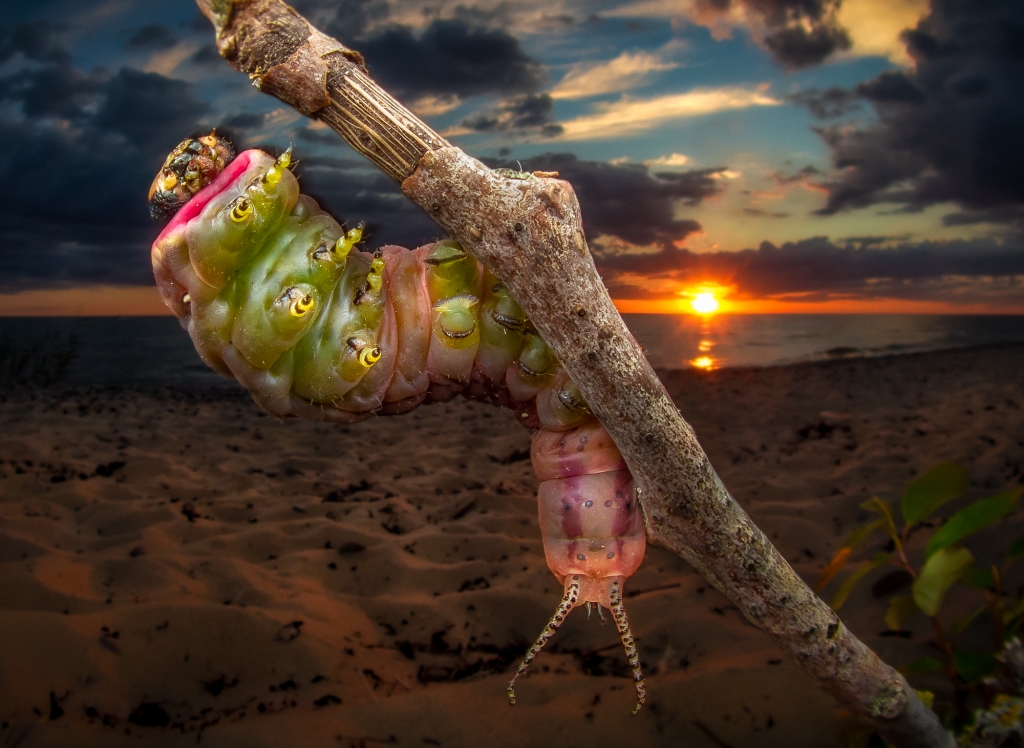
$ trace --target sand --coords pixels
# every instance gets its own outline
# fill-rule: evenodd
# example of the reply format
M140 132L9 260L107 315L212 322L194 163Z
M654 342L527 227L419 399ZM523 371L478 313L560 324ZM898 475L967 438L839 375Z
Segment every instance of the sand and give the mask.
M613 624L577 610L518 685L519 705L508 707L504 688L513 668L558 603L561 589L543 563L526 432L509 413L463 400L347 427L269 419L231 386L201 389L81 389L2 393L0 410L0 746L377 746L823 746L839 746L852 727L842 708L680 559L654 547L628 585L627 605L647 675L648 705L634 718L632 685ZM665 372L666 383L729 488L805 579L812 580L865 513L857 505L871 496L898 497L910 478L941 460L956 460L970 472L969 498L979 498L1024 481L1024 347L1015 346L743 370ZM882 636L885 601L873 599L869 577L841 611L848 626L895 666L932 652L925 618L909 623L910 638ZM993 530L979 555L1024 533L1024 521L1015 515Z

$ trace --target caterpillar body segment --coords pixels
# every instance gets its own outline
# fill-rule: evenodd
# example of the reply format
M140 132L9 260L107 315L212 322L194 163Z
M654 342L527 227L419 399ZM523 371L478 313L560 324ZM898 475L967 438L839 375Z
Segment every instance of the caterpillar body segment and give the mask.
M508 685L510 703L515 703L514 682L574 607L595 604L612 611L633 672L637 693L636 713L644 703L646 691L637 653L622 601L623 584L638 568L644 555L646 540L643 519L638 507L632 477L617 447L597 421L593 420L574 429L560 432L542 429L534 435L531 450L532 464L541 483L538 492L540 524L548 567L564 586L565 592L562 602Z
M202 156L204 187L171 193L166 163L153 190L164 213L176 200L182 204L152 246L151 258L160 295L188 331L201 357L213 368L238 379L269 414L350 423L378 414L398 414L427 402L447 400L459 393L515 409L523 424L536 429L531 454L540 482L539 515L547 563L566 591L563 602L515 674L518 678L573 607L596 604L612 611L637 682L638 710L644 699L643 679L622 603L622 586L644 557L645 536L631 475L610 437L591 414L581 394L503 284L451 239L410 250L387 245L374 253L359 251L362 225L346 230L300 190L289 168L290 150L277 159L254 149L220 161L219 170L206 168L210 153L227 153L214 134L199 141L207 150L179 146L172 154ZM514 677L507 690L514 704Z

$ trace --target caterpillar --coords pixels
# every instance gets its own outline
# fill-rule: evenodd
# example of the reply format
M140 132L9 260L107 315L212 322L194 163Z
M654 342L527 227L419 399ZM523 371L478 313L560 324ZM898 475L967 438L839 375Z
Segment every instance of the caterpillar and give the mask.
M636 714L646 698L643 674L623 603L623 586L645 555L645 531L630 473L613 441L590 412L580 392L501 282L451 239L409 250L388 245L371 254L359 250L363 224L346 230L301 191L291 170L291 148L276 158L256 149L235 155L232 146L216 133L185 141L169 154L149 193L152 213L170 220L151 247L153 271L162 298L188 332L200 356L211 368L236 378L271 415L351 423L376 415L405 413L423 402L445 401L458 394L514 408L523 424L536 429L530 455L539 480L539 516L546 562L565 590L559 606L523 659L507 688L509 703L515 704L515 683L574 607L596 605L611 611L632 670L637 693Z

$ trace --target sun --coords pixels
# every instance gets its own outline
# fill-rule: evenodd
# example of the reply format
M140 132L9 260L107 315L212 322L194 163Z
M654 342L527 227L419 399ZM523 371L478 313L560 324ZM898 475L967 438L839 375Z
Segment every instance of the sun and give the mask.
M720 303L713 292L706 291L698 293L691 299L690 304L693 311L699 314L706 315L712 314L718 311L720 307Z

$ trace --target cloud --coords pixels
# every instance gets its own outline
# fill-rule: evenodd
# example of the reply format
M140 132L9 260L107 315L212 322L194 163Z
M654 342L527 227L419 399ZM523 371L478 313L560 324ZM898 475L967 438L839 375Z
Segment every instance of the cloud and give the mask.
M834 119L858 110L861 106L860 98L855 92L836 86L824 90L818 89L807 89L787 97L788 101L804 106L818 119Z
M19 24L11 28L0 27L0 63L6 62L19 54L28 60L43 61L67 64L70 60L70 55L60 42L60 37L65 28L49 21L43 20L29 23Z
M702 228L696 220L676 218L678 205L696 206L704 199L718 192L719 186L712 177L723 169L707 169L684 172L652 173L641 164L612 164L604 162L582 160L570 153L548 153L523 160L521 164L524 171L558 171L561 178L571 182L580 202L588 238L609 237L629 244L647 246L652 245L671 246ZM502 162L489 165L518 168L520 162Z
M414 113L421 117L426 117L440 115L452 110L458 107L462 103L460 98L452 94L442 94L438 95L429 95L423 96L413 101L410 107Z
M94 120L96 126L121 133L130 143L144 150L159 142L167 152L197 127L197 122L210 110L210 104L197 100L191 84L154 73L147 73L123 67L104 87L105 100L98 110Z
M466 130L480 132L499 132L535 130L544 136L553 137L562 133L562 126L552 121L551 114L553 103L551 95L545 94L528 94L501 102L495 107L475 114L463 120L462 125Z
M908 210L919 210L933 204L951 201L973 211L1005 207L1024 207L1024 139L1020 135L1024 130L1024 58L1019 54L1024 33L1024 5L1017 0L992 0L982 3L963 3L952 0L934 0L931 14L903 36L916 67L908 72L887 72L855 88L855 93L874 107L879 123L863 129L838 125L820 130L839 174L827 183L829 198L823 214L881 203L894 203Z
M163 50L174 46L176 42L174 35L168 27L162 24L149 24L140 28L130 36L125 45L126 49Z
M128 68L85 74L67 64L68 55L41 45L45 65L17 70L0 79L0 139L5 155L0 161L0 180L10 186L0 204L0 291L84 283L149 284L151 280L147 248L157 230L147 216L146 195L152 178L167 152L185 136L199 130L210 106L196 97L192 84Z
M595 63L579 63L573 66L550 92L553 99L575 99L629 90L645 83L653 73L673 69L679 65L663 61L659 56L643 51L624 52L612 60Z
M387 0L296 0L290 4L319 29L328 35L340 40L344 43L358 47L354 42L363 38L370 29L388 21L392 10Z
M413 248L444 237L444 232L417 207L406 198L398 185L375 169L361 161L349 159L319 158L301 160L296 170L303 192L317 199L323 209L330 213L340 222L346 221L349 226L364 220L367 225L365 247L370 248L391 244Z
M665 122L755 106L776 106L783 102L768 95L759 89L752 89L735 86L729 86L715 89L703 88L680 94L672 94L643 99L626 96L615 102L595 104L594 112L561 123L563 129L562 140L570 141L624 136L638 133L660 125Z
M776 62L786 69L796 69L818 64L836 53L850 49L852 43L849 33L839 21L840 0L695 0L690 6L690 14L696 21L710 27L717 37L726 36L731 26L745 26L769 50Z
M418 38L408 26L397 26L375 33L358 44L359 50L366 58L371 74L388 91L400 97L417 98L424 96L453 95L462 98L483 94L513 94L536 92L546 77L546 69L523 51L517 40L506 31L473 25L458 19L432 21Z
M690 163L691 159L684 154L677 153L673 153L668 155L658 157L654 159L644 160L644 165L651 169L673 169L680 168Z
M838 10L838 22L849 31L852 42L851 53L860 56L883 56L900 65L908 65L910 61L900 37L902 30L914 27L928 10L930 0L844 0Z

